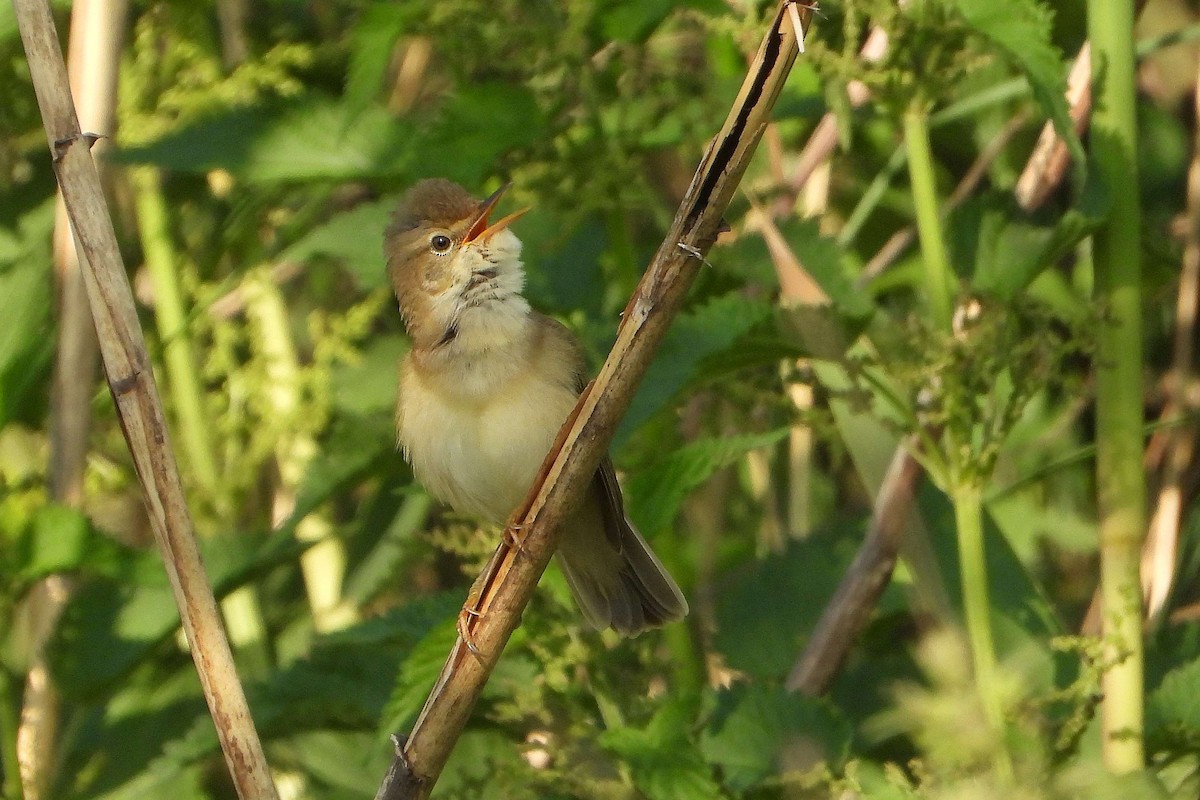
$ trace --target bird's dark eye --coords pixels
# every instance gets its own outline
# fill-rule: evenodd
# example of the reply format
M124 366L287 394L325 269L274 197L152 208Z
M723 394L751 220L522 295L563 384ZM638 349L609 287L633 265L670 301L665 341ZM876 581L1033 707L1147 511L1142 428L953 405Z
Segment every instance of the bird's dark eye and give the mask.
M445 253L451 248L452 242L451 238L444 234L436 234L431 237L430 242L431 249L436 253Z

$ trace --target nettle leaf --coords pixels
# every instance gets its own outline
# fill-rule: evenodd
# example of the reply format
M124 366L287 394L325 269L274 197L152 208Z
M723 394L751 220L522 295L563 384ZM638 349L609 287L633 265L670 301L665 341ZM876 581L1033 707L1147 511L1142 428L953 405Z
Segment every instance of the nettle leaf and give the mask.
M1088 178L1078 203L1051 224L1037 222L1023 215L1008 194L994 193L971 198L951 215L947 228L952 261L961 272L971 271L970 284L974 291L1009 301L1015 300L1042 272L1054 265L1102 222L1109 208L1109 196L1098 180Z
M322 450L310 465L297 493L296 505L292 515L281 528L288 529L339 491L372 471L384 458L398 458L395 433L391 419L378 416L355 416L346 414L336 417L328 432L322 439Z
M353 415L368 417L384 415L391 419L394 412L398 388L397 366L410 347L409 338L397 334L376 336L371 339L357 362L337 365L333 372L333 403L338 410Z
M716 710L702 736L702 749L708 761L721 766L725 783L732 791L740 793L785 770L780 758L788 751L810 754L812 759L840 764L848 754L852 731L850 724L825 701L788 692L781 686L768 687L761 684L742 684L719 693Z
M1147 731L1150 737L1165 747L1175 750L1193 749L1200 746L1200 658L1169 671L1160 683L1147 697Z
M835 239L821 235L817 219L805 219L785 229L784 233L791 247L805 269L827 295L834 308L843 316L864 322L874 313L875 306L869 294L855 284L847 271L844 252Z
M563 311L584 310L595 316L600 316L604 294L603 278L600 268L600 260L608 244L608 238L602 219L595 215L586 218L572 228L561 215L534 212L521 220L521 236L527 269L526 295L536 307Z
M118 584L108 580L86 583L75 592L66 607L47 649L48 659L56 684L66 697L85 701L97 697L149 656L157 646L172 635L179 625L179 617L172 592L158 563L159 577L156 581L140 585ZM147 554L147 558L157 559L156 554Z
M774 308L768 301L751 299L735 292L714 299L677 317L661 346L627 412L616 438L620 442L655 413L667 405L682 388L696 376L702 361L733 346L739 339L756 325L770 318Z
M53 573L81 571L116 576L127 561L135 557L133 553L93 527L87 517L76 510L61 505L51 504L37 509L30 525L20 537L17 548L18 558L18 582L26 585Z
M688 717L687 702L672 702L661 707L645 728L615 727L604 732L599 739L600 745L621 758L630 769L637 788L650 800L709 800L720 795L720 790L699 748L685 736L692 723Z
M696 440L670 454L667 458L631 476L627 483L627 493L630 516L650 536L670 526L687 496L719 470L734 463L751 451L770 446L784 439L789 433L788 427L764 433Z
M420 129L414 150L420 156L411 165L412 177L444 177L469 186L476 186L493 170L500 157L511 150L530 145L544 138L545 118L532 92L524 87L500 82L479 82L458 87L430 127Z
M0 296L4 302L4 321L0 328L0 427L19 412L26 399L37 396L36 385L47 373L53 352L54 338L51 334L52 283L46 278L50 238L54 217L54 202L51 198L22 215L14 227L0 226Z
M405 175L413 154L414 129L411 124L393 117L385 109L372 107L351 115L350 108L328 99L313 99L276 108L237 109L184 127L144 146L117 151L112 158L124 163L148 163L183 172L205 172L221 167L240 179L253 183L290 182L312 180L345 180L372 177Z
M446 659L457 638L456 620L453 610L440 622L431 628L412 648L398 668L391 691L380 717L380 734L385 736L391 733L408 730L423 704L430 690L435 684Z
M717 650L724 655L729 666L758 678L781 681L801 651L801 645L830 599L854 553L854 544L847 540L836 540L827 533L818 532L803 540L789 542L785 551L749 565L722 579L717 595L717 631L714 639Z
M600 15L601 28L606 39L636 43L645 41L664 20L680 5L691 7L706 13L714 14L723 11L722 4L717 0L686 0L682 4L676 0L640 0L640 2L627 2L612 5Z
M1080 139L1074 128L1065 96L1066 82L1066 67L1059 51L1052 42L1052 11L1037 0L1013 0L999 4L991 0L957 0L958 7L966 22L977 32L996 45L1027 77L1034 97L1049 118L1071 154L1077 180L1081 186L1086 173L1086 156Z
M378 201L363 203L348 211L336 215L314 228L282 252L280 258L286 261L304 262L316 257L326 257L339 261L347 268L361 289L370 290L384 286L387 281L383 252L383 233L398 202L396 197L390 196Z

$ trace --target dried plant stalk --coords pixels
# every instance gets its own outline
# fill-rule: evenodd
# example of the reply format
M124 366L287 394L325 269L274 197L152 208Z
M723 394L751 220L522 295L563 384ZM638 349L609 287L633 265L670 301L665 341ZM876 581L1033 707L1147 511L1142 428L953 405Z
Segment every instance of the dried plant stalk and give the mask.
M106 203L89 149L90 139L80 131L51 12L47 0L14 0L14 7L60 188L86 267L84 275L107 379L144 494L151 524L171 582L202 685L235 786L242 800L274 800L276 795L207 579L201 562L143 336Z

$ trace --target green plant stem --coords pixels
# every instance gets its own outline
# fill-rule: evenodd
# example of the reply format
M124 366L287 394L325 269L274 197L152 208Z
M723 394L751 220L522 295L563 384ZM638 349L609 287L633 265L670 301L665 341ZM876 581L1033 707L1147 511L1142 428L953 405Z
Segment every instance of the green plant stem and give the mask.
M306 409L302 407L302 381L300 364L293 341L286 306L280 290L266 269L250 274L243 284L247 315L253 322L270 384L267 391L273 413L288 432L281 436L275 452L281 482L276 489L274 524L280 524L294 513L297 490L319 446L299 422ZM342 540L334 535L333 527L316 511L298 522L296 530L297 538L315 543L299 559L316 631L333 631L357 620L352 607L343 605L343 582L347 558Z
M926 286L933 318L938 330L950 332L953 309L953 295L954 277L943 237L929 135L928 114L918 100L903 116L904 141L909 155L908 164L915 214L926 278Z
M1143 720L1144 663L1140 577L1140 555L1145 529L1145 499L1142 438L1143 416L1140 247L1140 210L1138 196L1133 37L1133 5L1131 1L1093 0L1088 5L1088 25L1094 53L1093 84L1094 105L1090 143L1093 163L1112 192L1113 204L1107 220L1095 236L1093 252L1097 302L1107 316L1097 333L1096 380L1097 491L1100 520L1100 590L1103 613L1103 637L1113 666L1102 677L1102 752L1105 765L1113 773L1127 773L1144 768Z
M130 178L135 192L140 238L146 266L153 284L155 296L155 322L162 344L167 381L176 418L177 427L191 472L208 495L209 502L216 502L219 473L209 432L211 427L203 406L203 393L195 356L187 329L187 321L175 250L171 240L168 210L156 169L149 167L130 169Z
M951 497L955 513L965 622L971 649L976 681L983 705L991 723L1000 731L1003 721L1000 699L996 684L996 660L990 620L990 604L982 521L982 490L974 481L961 481L952 488Z

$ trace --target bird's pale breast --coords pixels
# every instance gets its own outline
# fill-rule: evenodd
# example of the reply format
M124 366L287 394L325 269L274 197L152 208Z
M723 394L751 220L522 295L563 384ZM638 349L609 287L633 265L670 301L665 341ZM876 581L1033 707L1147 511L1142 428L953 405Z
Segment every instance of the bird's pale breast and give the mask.
M418 479L434 496L460 511L502 522L524 498L561 425L574 406L577 397L559 381L546 380L542 371L527 368L508 375L498 374L486 393L459 395L454 390L454 383L441 376L435 381L411 369L403 372L400 390L404 400L398 422L400 442L405 449Z

